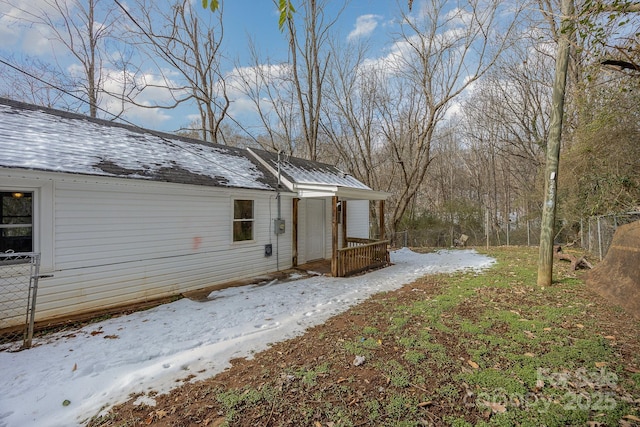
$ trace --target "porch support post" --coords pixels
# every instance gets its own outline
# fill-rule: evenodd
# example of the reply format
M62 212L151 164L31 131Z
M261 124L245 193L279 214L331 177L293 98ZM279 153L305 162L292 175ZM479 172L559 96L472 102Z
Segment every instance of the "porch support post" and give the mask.
M331 268L332 276L337 277L338 273L338 258L337 260L338 252L338 220L337 207L338 197L333 195L332 200L332 247Z
M379 221L380 235L379 240L385 240L385 212L384 214L385 201L380 199L379 204Z
M292 266L295 267L298 265L298 216L299 204L300 198L293 198L292 215Z
M342 226L342 247L345 248L348 246L347 237L347 201L342 199L341 203L342 217L341 216Z

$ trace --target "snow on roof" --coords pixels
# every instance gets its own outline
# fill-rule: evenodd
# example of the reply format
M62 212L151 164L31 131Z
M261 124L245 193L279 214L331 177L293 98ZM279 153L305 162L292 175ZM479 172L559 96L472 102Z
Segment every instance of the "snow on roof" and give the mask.
M0 167L19 168L25 169L150 180L200 185L273 190L276 185L275 178L268 172L244 150L232 147L210 144L204 142L137 128L120 124L17 102L0 98Z
M340 170L335 166L318 162L287 156L281 156L280 171L285 178L293 183L300 184L317 184L367 190L371 190L371 188L350 175ZM251 150L264 160L269 166L276 170L278 166L278 154L252 148Z

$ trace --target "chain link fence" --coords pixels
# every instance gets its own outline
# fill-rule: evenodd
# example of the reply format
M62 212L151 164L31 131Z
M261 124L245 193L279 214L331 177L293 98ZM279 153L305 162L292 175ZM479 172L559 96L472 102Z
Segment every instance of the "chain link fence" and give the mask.
M40 255L36 253L0 253L0 351L14 351L30 347L33 335L37 288L39 275Z
M582 247L591 253L598 256L601 261L605 257L613 238L614 233L619 226L639 220L640 220L640 211L590 217L582 221L580 237Z
M511 223L508 229L504 226L500 227L490 227L488 234L486 228L436 227L406 230L389 234L392 248L411 247L452 247L462 240L465 240L464 245L468 247L479 246L500 246L504 245L523 246L535 246L539 245L540 229L540 220L535 220L521 222L517 224ZM463 235L467 236L466 240L460 238Z

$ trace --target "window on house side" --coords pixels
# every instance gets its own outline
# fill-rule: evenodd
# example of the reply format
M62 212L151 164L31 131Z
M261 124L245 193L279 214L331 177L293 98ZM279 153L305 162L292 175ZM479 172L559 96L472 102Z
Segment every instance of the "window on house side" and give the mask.
M0 212L0 252L4 252L8 250L15 252L33 252L33 193L29 192L16 192L0 192L1 203Z
M254 236L254 200L234 200L233 236L233 242L253 240Z

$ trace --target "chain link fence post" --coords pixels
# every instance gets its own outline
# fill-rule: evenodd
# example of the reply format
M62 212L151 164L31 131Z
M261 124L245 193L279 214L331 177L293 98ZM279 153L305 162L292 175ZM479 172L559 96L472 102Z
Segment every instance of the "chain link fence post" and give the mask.
M632 212L625 212L614 214L589 217L586 222L588 227L584 231L587 235L587 245L586 249L593 254L598 256L600 260L603 260L607 253L615 232L618 227L628 223L640 220L640 212L636 211ZM583 232L581 226L581 233Z

